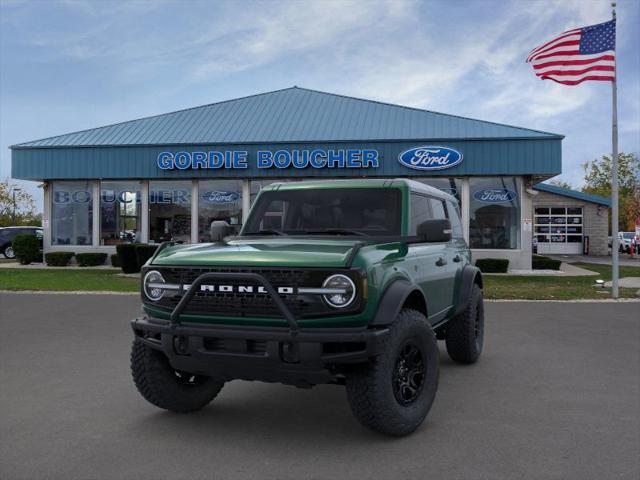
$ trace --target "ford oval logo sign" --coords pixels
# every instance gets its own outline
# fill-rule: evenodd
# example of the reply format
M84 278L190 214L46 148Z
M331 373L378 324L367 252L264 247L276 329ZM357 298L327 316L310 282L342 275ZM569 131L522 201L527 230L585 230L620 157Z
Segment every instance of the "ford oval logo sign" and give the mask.
M437 170L451 168L461 163L463 159L463 155L459 152L451 148L438 146L421 146L409 149L401 153L398 158L399 162L405 166L413 169L422 170Z
M235 192L219 191L210 191L204 192L201 196L202 200L207 203L218 204L223 204L232 203L238 200L240 197L239 193Z
M504 203L514 201L517 197L517 193L513 191L507 189L497 188L487 188L485 189L481 189L474 192L473 197L475 200L486 203Z

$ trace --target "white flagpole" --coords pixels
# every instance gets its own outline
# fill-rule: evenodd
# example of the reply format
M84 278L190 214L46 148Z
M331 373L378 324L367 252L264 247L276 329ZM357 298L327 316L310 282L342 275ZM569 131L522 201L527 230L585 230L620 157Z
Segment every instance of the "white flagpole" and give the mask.
M611 219L612 225L612 297L616 300L619 296L619 263L618 259L619 253L618 224L618 140L617 109L617 53L616 55L616 63L614 80L612 82L612 162L611 166L612 170L612 185L611 189L612 211ZM615 21L616 18L616 2L612 2L612 16Z

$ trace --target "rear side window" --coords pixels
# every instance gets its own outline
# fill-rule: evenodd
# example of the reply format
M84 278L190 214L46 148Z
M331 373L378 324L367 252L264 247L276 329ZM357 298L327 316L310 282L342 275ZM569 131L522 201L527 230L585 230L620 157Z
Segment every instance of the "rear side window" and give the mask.
M410 213L411 217L409 235L417 235L417 226L421 223L432 218L431 208L428 197L421 195L411 193L411 209Z
M452 229L452 238L463 238L463 231L460 213L458 206L451 201L447 201L447 205L448 215L451 223Z

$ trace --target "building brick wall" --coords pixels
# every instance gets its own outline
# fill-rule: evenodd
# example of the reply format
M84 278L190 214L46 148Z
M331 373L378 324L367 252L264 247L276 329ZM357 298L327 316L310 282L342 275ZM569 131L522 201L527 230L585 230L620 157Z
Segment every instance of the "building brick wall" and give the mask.
M539 191L537 195L533 199L532 219L535 207L582 207L583 211L583 235L589 236L589 254L594 255L608 255L608 207L567 197L546 192Z

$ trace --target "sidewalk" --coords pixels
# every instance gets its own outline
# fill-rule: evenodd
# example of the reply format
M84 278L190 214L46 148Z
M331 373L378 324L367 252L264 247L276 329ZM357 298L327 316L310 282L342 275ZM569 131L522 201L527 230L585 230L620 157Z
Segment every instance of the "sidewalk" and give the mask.
M115 268L110 265L105 264L105 265L86 267L81 267L76 264L69 265L64 267L59 267L49 266L44 263L34 263L26 265L21 265L16 261L14 262L0 262L0 269L50 269L54 270L77 269L82 270L93 269L112 270L116 271L120 271L120 268Z
M543 255L567 263L588 263L610 265L612 260L610 256L580 255L570 255L548 254ZM636 255L632 258L627 254L619 254L619 266L629 266L640 267L640 257Z
M572 265L572 264L563 262L560 267L560 270L509 270L508 273L483 273L483 275L500 276L595 276L600 274L595 272Z

